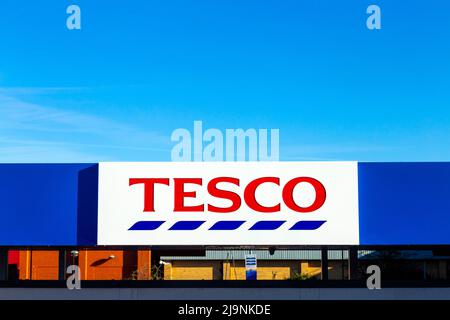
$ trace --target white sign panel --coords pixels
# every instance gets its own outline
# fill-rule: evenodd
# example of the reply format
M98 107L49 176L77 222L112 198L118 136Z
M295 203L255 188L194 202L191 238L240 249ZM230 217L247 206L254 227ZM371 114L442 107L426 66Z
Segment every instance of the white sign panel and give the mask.
M99 163L99 174L98 245L355 245L359 244L358 213L358 183L356 162L153 162L149 163Z

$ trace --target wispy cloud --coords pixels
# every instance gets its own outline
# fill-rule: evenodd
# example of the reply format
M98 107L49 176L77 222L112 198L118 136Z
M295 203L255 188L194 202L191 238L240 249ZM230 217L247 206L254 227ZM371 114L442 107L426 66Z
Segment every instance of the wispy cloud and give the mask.
M109 157L99 154L87 153L75 150L67 146L57 147L45 145L36 145L8 146L0 146L0 162L5 163L68 163L73 162L88 163L102 161L110 161Z
M104 151L110 149L142 151L151 151L170 152L170 139L158 132L137 128L129 124L85 113L29 102L22 99L21 95L26 94L30 95L57 90L59 88L0 88L0 162L74 162L79 161L88 162L104 160L120 160L110 156L111 152Z

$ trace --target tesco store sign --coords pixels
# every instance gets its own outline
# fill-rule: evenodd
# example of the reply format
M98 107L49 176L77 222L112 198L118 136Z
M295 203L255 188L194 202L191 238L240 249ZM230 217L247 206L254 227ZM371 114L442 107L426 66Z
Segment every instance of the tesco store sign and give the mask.
M359 243L358 216L358 171L356 162L163 162L146 163L99 163L98 245L323 245L355 245Z

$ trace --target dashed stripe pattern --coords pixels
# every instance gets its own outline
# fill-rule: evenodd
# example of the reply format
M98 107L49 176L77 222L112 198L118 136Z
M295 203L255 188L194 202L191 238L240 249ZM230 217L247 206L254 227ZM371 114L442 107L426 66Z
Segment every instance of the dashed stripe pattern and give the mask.
M230 231L239 229L246 221L244 220L222 220L224 221L219 221L213 224L208 230L213 231ZM261 220L263 221L258 221L249 227L248 230L256 231L259 230L275 230L281 227L286 221L284 220ZM200 221L188 220L183 221L177 221L167 230L180 230L191 231L197 229L207 221L202 220ZM138 221L127 230L136 231L151 231L159 228L167 221ZM309 220L303 220L297 222L287 230L317 230L327 221L323 220L313 221Z
M239 228L245 221L219 221L215 223L209 230L235 230Z

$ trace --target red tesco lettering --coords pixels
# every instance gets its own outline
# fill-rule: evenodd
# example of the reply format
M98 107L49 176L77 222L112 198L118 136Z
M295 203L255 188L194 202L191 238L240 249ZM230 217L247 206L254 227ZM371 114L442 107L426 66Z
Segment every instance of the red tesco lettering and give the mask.
M297 177L288 181L282 188L281 197L285 205L290 209L296 212L302 213L306 213L315 211L322 207L326 199L326 189L320 181L311 177ZM207 211L217 213L229 213L237 211L241 207L242 203L240 195L235 192L221 188L217 184L222 183L234 185L240 187L240 179L232 177L218 177L210 180L206 185L208 193L213 197L221 199L229 200L231 204L225 207L220 207L210 204L206 204ZM192 206L188 206L184 203L186 198L196 198L196 191L186 191L184 187L188 184L203 186L203 178L173 178L173 189L174 193L173 204L174 212L205 212L205 204L200 204ZM272 184L280 186L280 179L277 177L262 177L250 181L245 187L243 192L245 204L251 209L257 212L267 213L278 212L281 210L281 203L277 203L271 206L264 206L257 201L256 196L256 191L262 184ZM155 212L155 185L158 184L171 187L169 178L129 178L129 186L140 184L144 185L144 212ZM294 188L301 183L306 183L312 186L315 191L315 199L311 205L304 207L300 206L294 199Z

